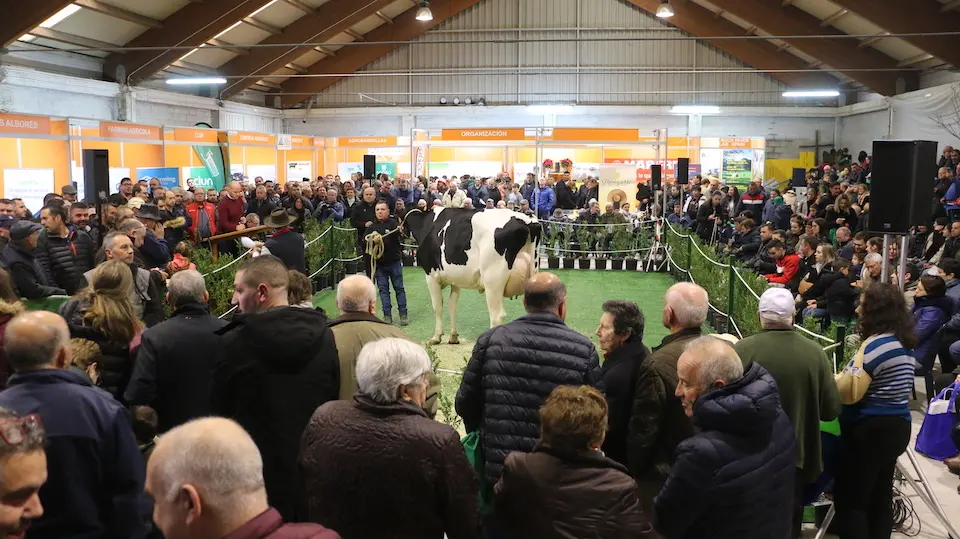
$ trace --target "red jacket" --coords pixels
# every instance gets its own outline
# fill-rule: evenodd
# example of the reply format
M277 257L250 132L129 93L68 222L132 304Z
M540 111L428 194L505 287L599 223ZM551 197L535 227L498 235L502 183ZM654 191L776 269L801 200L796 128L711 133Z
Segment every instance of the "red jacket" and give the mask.
M795 253L788 253L777 263L778 273L764 275L770 283L788 284L800 270L800 257Z
M279 512L272 508L268 509L236 530L226 535L221 539L342 539L339 534L318 524L307 523L295 524L285 524Z
M197 229L199 225L199 220L200 204L194 201L185 208L192 221L188 230L191 237L196 241L198 240L197 235ZM216 206L208 202L204 202L203 206L208 216L212 236L218 234L216 222Z
M219 226L222 233L235 231L240 222L241 218L244 217L244 200L241 196L236 199L231 199L227 196L220 200L218 205L219 219Z

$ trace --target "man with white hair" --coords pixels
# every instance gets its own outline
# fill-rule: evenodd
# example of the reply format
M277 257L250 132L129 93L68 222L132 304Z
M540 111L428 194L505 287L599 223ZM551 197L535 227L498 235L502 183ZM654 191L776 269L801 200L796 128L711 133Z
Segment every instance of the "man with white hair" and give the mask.
M679 283L672 286L665 294L661 322L671 332L638 367L637 383L627 437L629 461L628 468L638 483L640 498L645 512L650 513L653 498L660 490L673 462L677 445L692 434L692 427L681 406L681 402L673 392L678 383L677 362L687 343L701 336L709 307L707 292L697 284Z
M377 289L371 279L364 275L351 275L342 280L337 287L336 301L340 316L329 322L328 326L333 333L340 364L340 400L352 400L357 391L356 365L360 352L367 343L386 338L398 338L414 342L403 330L382 321L376 315L376 305ZM431 417L435 416L437 408L437 397L440 387L440 379L431 372L425 409Z
M108 393L93 386L86 377L67 369L72 360L69 344L70 336L66 320L54 313L39 310L16 316L6 327L3 344L7 361L16 373L9 379L8 388L0 394L0 406L23 416L36 413L46 432L47 481L39 491L44 507L44 515L33 522L29 534L30 539L64 539L98 537L142 539L150 532L150 502L143 493L144 479L143 459L133 436L129 417L123 406ZM3 431L0 442L10 442L11 431Z
M431 539L478 539L478 484L455 429L428 418L423 410L432 366L428 355L422 347L406 339L386 338L366 344L360 352L356 368L358 392L352 401L338 400L324 404L316 410L303 433L299 462L300 477L303 481L311 521L324 523L349 538Z
M816 481L823 469L820 427L820 421L830 422L839 415L841 405L828 358L818 344L795 331L793 326L794 310L794 299L788 290L781 288L770 288L763 293L759 301L759 317L762 331L738 342L734 347L747 368L753 362L758 363L768 371L779 387L781 406L792 424L797 442L795 493L792 536L798 538L801 532L805 486Z
M174 274L169 281L166 299L173 312L170 318L145 331L142 335L131 379L123 396L129 405L149 405L157 411L159 432L164 432L195 418L211 415L211 375L221 338L214 333L226 326L226 322L211 316L207 303L209 297L203 276L197 270L183 270Z
M664 486L654 501L654 528L660 534L671 539L758 539L781 538L790 536L794 476L796 460L793 427L782 409L776 382L760 364L755 362L745 371L742 360L728 342L707 335L688 342L678 362L678 384L674 393L681 401L685 413L697 428L697 432L678 445L675 461Z
M146 489L154 500L154 517L156 525L167 539L340 539L340 535L318 524L286 524L278 511L269 505L263 477L263 460L255 443L240 425L227 419L210 417L194 420L176 428L161 436L148 463Z

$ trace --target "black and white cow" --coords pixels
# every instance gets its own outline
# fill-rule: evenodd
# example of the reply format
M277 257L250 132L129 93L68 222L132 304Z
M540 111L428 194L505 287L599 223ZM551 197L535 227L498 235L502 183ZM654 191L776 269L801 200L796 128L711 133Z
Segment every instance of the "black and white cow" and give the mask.
M538 260L537 249L542 229L540 223L534 218L507 209L495 209L483 211L449 208L434 208L426 213L414 212L408 214L404 223L404 231L416 238L419 247L417 261L426 274L426 278L436 319L435 332L429 343L439 345L443 332L442 310L443 306L442 289L450 286L450 344L459 343L456 321L457 304L461 288L472 289L485 293L491 327L502 324L505 316L503 298L522 295L524 283L537 271Z

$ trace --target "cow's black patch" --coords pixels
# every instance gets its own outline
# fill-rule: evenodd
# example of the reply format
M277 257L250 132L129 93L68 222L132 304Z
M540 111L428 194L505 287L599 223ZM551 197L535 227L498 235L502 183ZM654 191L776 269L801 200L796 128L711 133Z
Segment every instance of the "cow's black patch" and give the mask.
M407 225L410 231L417 240L419 248L417 255L418 264L428 274L435 269L443 270L444 263L459 265L467 265L467 252L471 246L473 230L472 221L475 210L453 209L448 208L441 211L439 215L425 214L421 217L408 218Z
M505 257L509 269L512 269L517 256L526 244L529 238L536 245L539 239L541 227L539 223L528 223L516 217L511 217L503 226L496 229L494 233L494 246L497 253Z

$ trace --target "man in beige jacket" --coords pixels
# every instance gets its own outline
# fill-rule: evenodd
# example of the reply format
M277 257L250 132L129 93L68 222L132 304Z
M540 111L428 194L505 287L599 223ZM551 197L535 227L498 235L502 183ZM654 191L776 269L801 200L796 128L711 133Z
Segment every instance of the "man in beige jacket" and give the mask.
M364 275L351 275L340 282L337 288L337 307L340 313L339 317L330 321L328 326L334 333L340 365L340 400L351 400L357 391L356 364L360 351L367 343L386 338L399 338L413 341L410 337L399 328L386 323L376 317L376 303L377 291L373 281ZM435 416L437 409L437 398L440 388L440 380L436 374L432 372L427 392L427 397L424 408L431 418Z

